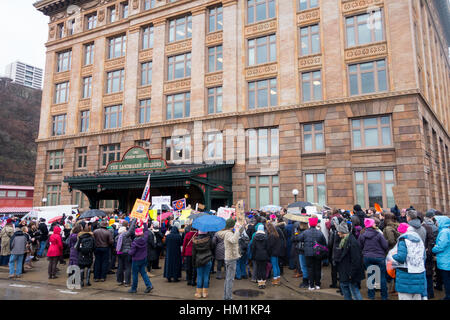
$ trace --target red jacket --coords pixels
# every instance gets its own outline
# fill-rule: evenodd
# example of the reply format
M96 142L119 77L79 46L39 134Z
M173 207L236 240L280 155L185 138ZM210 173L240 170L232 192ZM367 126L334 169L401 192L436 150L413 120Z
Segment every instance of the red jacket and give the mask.
M182 249L182 255L183 257L188 256L192 256L193 240L192 238L198 233L190 230L185 236Z
M63 246L62 239L60 234L61 230L59 226L55 226L53 230L53 234L50 236L49 241L49 246L47 254L48 257L54 257L61 256L63 253Z

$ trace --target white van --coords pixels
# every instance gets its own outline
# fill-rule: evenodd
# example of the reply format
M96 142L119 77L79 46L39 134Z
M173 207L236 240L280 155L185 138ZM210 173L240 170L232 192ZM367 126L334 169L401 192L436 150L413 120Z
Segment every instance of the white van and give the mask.
M53 206L35 207L27 214L20 220L23 220L29 218L35 218L39 221L40 218L44 218L47 225L50 226L49 220L58 216L62 216L64 213L67 219L70 215L75 219L78 212L78 205L61 205L57 206Z

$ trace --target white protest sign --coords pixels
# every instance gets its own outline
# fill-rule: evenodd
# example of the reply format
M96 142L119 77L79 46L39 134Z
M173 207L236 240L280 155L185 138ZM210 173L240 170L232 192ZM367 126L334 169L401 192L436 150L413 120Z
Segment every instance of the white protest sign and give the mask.
M171 205L171 196L152 196L152 200L151 202L154 207L152 208L157 209L161 209L161 205L165 204L166 205L170 207Z
M218 209L217 216L220 217L221 217L225 219L225 220L230 218L231 216L235 214L235 209L233 208L227 208L221 207Z

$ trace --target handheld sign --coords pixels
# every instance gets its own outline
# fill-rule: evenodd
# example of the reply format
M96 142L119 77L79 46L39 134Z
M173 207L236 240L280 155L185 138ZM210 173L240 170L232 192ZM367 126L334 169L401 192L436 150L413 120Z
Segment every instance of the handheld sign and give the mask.
M245 221L245 213L244 206L245 208L244 200L239 200L236 206L236 217L239 224L243 225Z
M172 202L172 206L176 211L180 211L184 209L186 209L186 199L184 198Z
M377 203L374 204L374 208L375 208L377 212L382 212L382 210L379 204Z
M150 202L145 201L140 199L136 199L134 206L130 215L131 218L135 218L139 220L141 220L145 222L148 220L148 213L150 205Z

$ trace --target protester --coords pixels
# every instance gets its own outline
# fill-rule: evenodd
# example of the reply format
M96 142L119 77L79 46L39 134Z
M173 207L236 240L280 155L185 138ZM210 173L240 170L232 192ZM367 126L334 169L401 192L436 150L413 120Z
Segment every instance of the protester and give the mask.
M366 215L359 204L355 204L353 208L354 215L356 215L358 217L360 224L361 227L363 227L363 223L365 218L367 217Z
M36 224L33 224L30 229L29 233L31 238L31 255L33 256L32 261L38 261L37 257L40 244L39 245L39 241L41 234L41 233Z
M390 250L396 245L398 237L400 236L400 234L397 230L399 224L394 214L390 213L386 213L385 218L385 227L383 230L383 235L386 240L387 240L388 244L388 251Z
M413 210L408 210L406 214L407 222L408 224L414 228L413 231L415 231L420 237L423 243L425 243L426 239L426 231L417 215L417 211Z
M434 247L436 238L435 237L432 226L426 223L423 215L421 212L417 212L417 216L426 232L426 237L424 245L425 246L426 256L425 262L426 276L425 280L427 285L426 286L426 292L422 295L428 299L433 299L434 297L433 283L434 265L434 259L432 251L433 247ZM438 227L433 224L436 228Z
M13 235L11 237L8 243L10 246L9 274L8 278L20 278L23 272L24 255L26 251L27 242L27 238L24 232L21 228L17 228Z
M152 284L146 272L147 260L147 251L148 237L149 231L146 223L144 223L143 228L137 228L135 231L135 238L132 243L128 254L132 257L132 288L127 292L132 293L136 293L138 285L138 273L140 273L146 286L145 293L149 293L153 288Z
M159 227L159 223L157 221L153 221L152 224L152 231L155 236L156 243L155 254L156 258L157 259L153 260L152 267L152 269L162 269L159 265L159 261L163 247L163 242L162 240L164 236Z
M341 290L345 300L362 300L362 296L359 289L360 283L365 277L364 268L362 260L361 249L359 244L354 235L349 232L348 225L344 219L337 225L336 230L339 238L341 239L335 252L334 259L339 275L339 281Z
M336 256L341 240L338 234L337 228L340 224L340 223L345 221L340 214L338 210L335 210L332 217L330 222L329 237L328 243L329 253L329 259L331 263L331 283L330 288L338 288L338 278L337 276L338 272L337 267Z
M379 267L381 272L380 282L381 292L381 296L383 300L387 300L388 296L386 278L386 271L385 258L388 247L388 243L381 232L375 227L375 220L366 218L364 221L365 229L364 233L361 234L358 240L362 250L363 258L365 269L372 265L375 265ZM369 299L375 300L375 289L368 289L368 293Z
M222 270L223 268L225 272L225 262L224 264L225 256L225 251L224 242L222 237L218 237L218 233L215 233L215 234L212 239L212 244L213 242L215 261L217 262L216 267L216 279L223 279L223 275Z
M58 261L59 261L63 251L63 244L61 234L61 230L59 226L55 225L53 229L53 233L49 239L49 246L48 250L47 255L49 261L48 270L49 279L56 279L57 265Z
M239 251L240 257L237 262L236 271L236 279L239 280L244 279L248 279L247 265L248 263L248 251L250 240L250 239L246 231L247 230L243 230L242 234L240 235L238 243L239 243Z
M5 266L9 264L10 257L11 253L10 242L11 238L14 234L14 230L13 223L12 219L7 219L6 224L3 228L0 233L1 243L1 261L0 265Z
M114 242L113 237L111 232L107 230L108 224L106 220L100 222L100 227L93 232L95 241L95 245L94 278L94 282L102 281L103 282L105 281L107 276L109 264L110 246L112 246Z
M266 223L267 231L267 238L268 252L270 257L270 261L272 265L273 274L273 278L272 285L280 285L281 280L280 273L279 260L278 260L281 255L283 248L283 243L280 236L278 232L271 222Z
M431 251L436 254L438 272L441 274L444 287L445 291L445 295L444 300L450 300L450 218L446 216L436 216L435 218L437 222L439 230L438 235L436 240L436 244Z
M192 249L192 261L193 265L196 269L197 278L196 285L197 285L196 292L194 296L197 298L202 298L200 297L208 298L209 280L210 270L212 265L213 253L213 246L211 238L207 232L198 231L198 235L195 236L192 241L193 242Z
M91 227L83 221L84 222L80 222L81 228L82 229L77 235L77 243L75 244L75 248L78 253L78 265L81 270L81 286L83 287L85 282L87 286L91 286L90 280L91 268L93 261L93 257L95 249L95 240L93 232L91 232Z
M157 243L157 238L154 231L154 224L158 225L158 221L153 221L150 225L148 241L147 254L147 269L149 273L152 271L152 268L155 263L159 258L158 252L157 249L158 241ZM149 277L154 276L151 274L149 274Z
M132 235L133 237L135 232L136 226L136 220L133 220L129 229L125 226L120 227L118 233L116 244L116 250L118 258L118 267L116 276L116 280L119 285L123 285L126 287L130 286L131 282L131 268L132 264L131 257L129 254L132 242Z
M195 269L192 262L192 248L193 244L192 242L193 238L197 235L197 231L194 229L190 229L190 231L186 233L186 234L183 241L182 252L182 257L184 261L186 268L186 276L187 284L193 286L195 286L195 277L196 279Z
M74 226L68 239L69 239L70 256L69 259L69 265L78 265L78 252L75 247L76 244L78 239L78 233L82 231L82 227L79 223Z
M166 247L165 263L164 268L164 272L163 276L168 279L168 282L172 282L172 278L174 282L179 282L179 278L181 277L181 269L182 265L181 256L181 248L183 243L182 238L177 227L172 225L170 232L166 237L165 243Z
M401 223L406 223L407 221L406 213L406 209L402 209L400 213L400 216L398 216L398 222Z
M254 270L258 284L258 288L263 289L266 287L266 265L270 258L268 250L267 236L264 230L264 225L259 224L253 238L251 245L252 258L256 264L256 270Z

